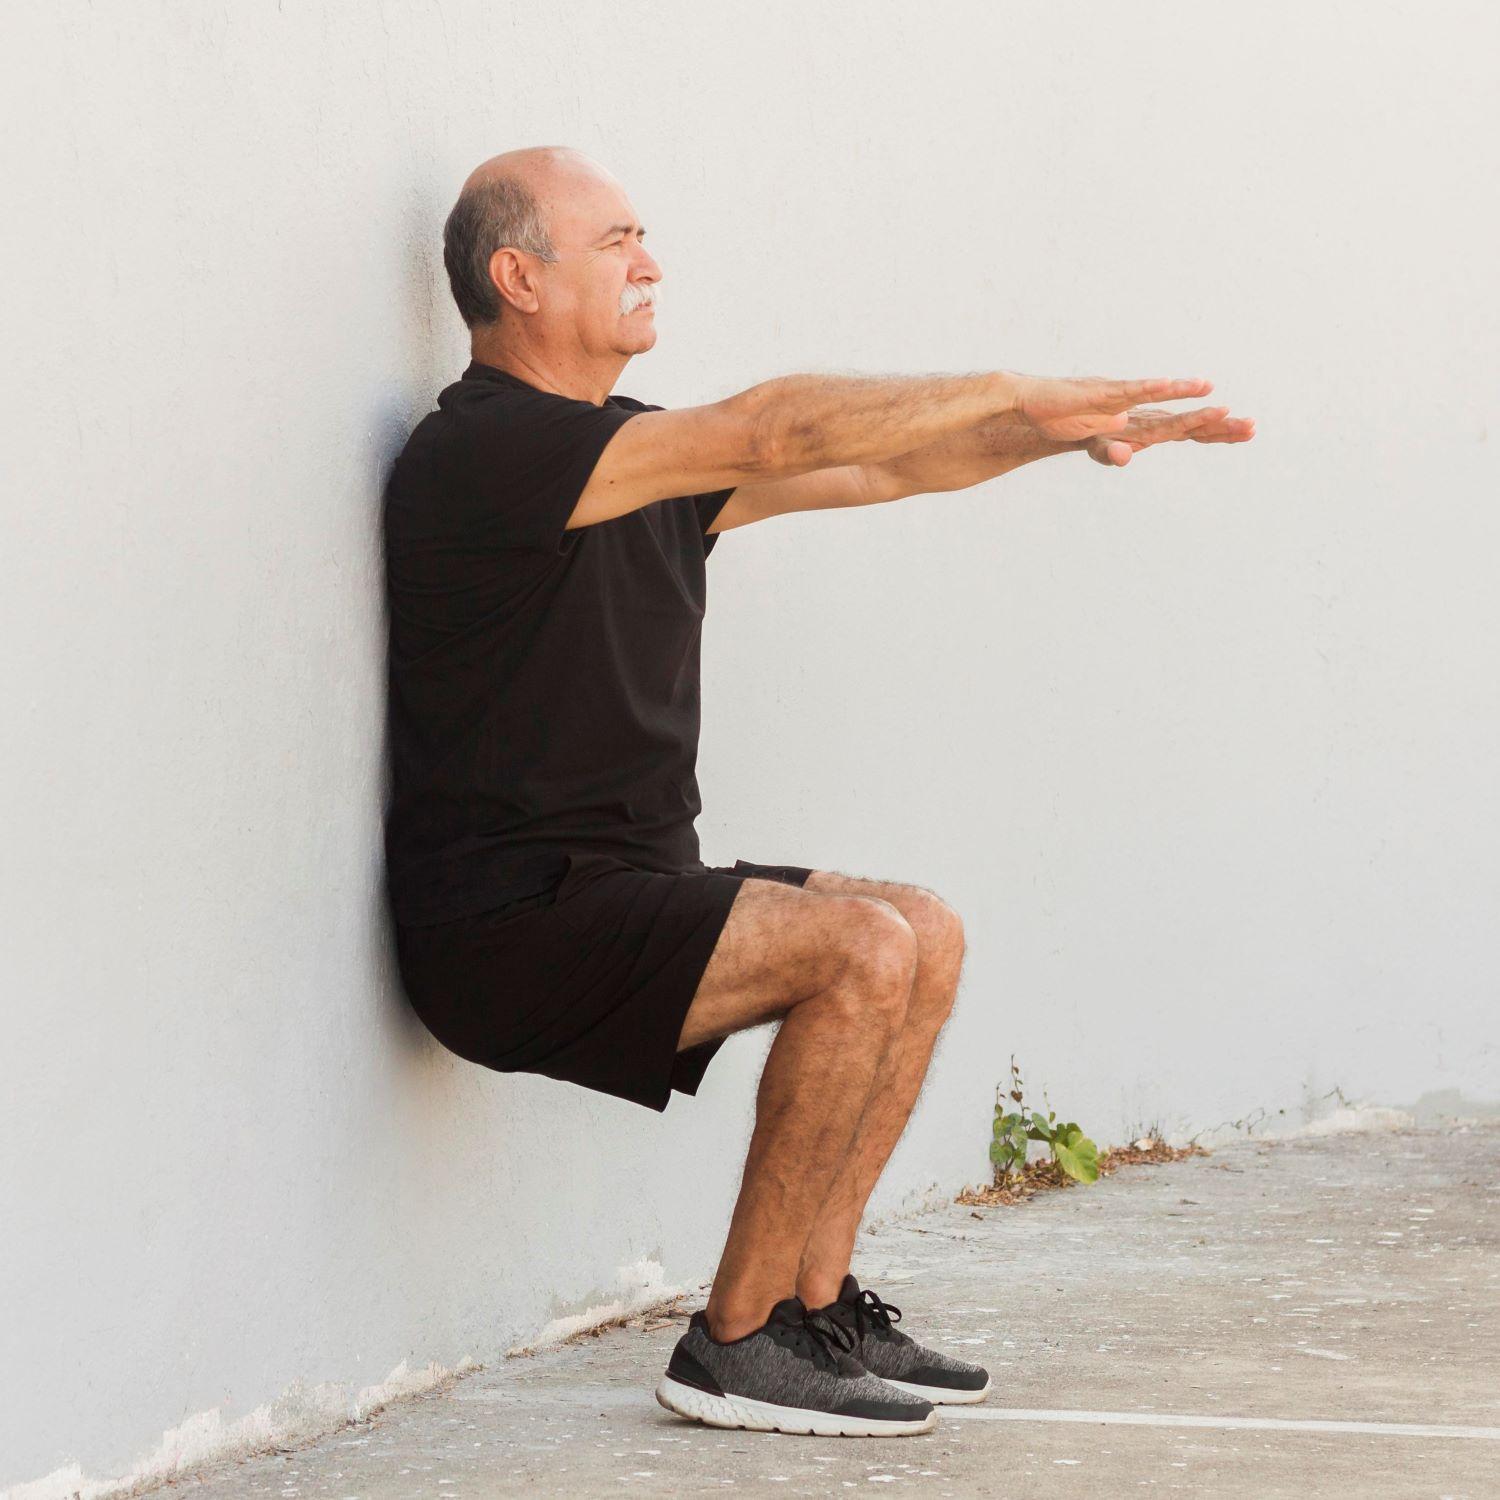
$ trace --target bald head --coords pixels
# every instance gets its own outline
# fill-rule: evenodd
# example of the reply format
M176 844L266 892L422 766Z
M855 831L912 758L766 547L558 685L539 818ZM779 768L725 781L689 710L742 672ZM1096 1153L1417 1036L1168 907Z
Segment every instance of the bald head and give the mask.
M566 146L538 146L513 150L493 156L475 167L463 184L462 191L466 192L501 178L510 178L524 183L540 194L553 192L582 176L590 175L614 181L602 165L582 152Z
M505 305L490 275L490 259L500 247L510 247L550 264L556 262L558 239L566 240L571 224L570 208L592 185L619 186L604 167L581 151L565 146L537 146L503 152L480 163L467 177L444 227L444 261L457 309L470 329L499 321Z

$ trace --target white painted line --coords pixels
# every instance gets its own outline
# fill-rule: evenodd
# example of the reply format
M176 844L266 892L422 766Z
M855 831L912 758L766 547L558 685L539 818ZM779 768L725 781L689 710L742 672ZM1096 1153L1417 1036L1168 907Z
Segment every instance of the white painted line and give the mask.
M1368 1434L1383 1436L1443 1437L1500 1440L1500 1427L1483 1427L1413 1423L1275 1419L1144 1412L1094 1411L939 1405L939 1416L971 1420L1093 1423L1131 1425Z

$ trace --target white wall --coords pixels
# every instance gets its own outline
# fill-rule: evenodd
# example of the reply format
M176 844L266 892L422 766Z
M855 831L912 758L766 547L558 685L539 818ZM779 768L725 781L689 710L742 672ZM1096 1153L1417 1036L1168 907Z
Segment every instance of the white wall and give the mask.
M467 353L440 271L439 224L465 172L492 151L558 141L594 153L627 184L666 274L658 344L618 389L666 405L695 404L792 370L1202 374L1259 429L1251 445L1150 451L1116 472L1072 454L976 490L859 513L791 517L725 536L711 560L701 778L705 858L801 862L932 886L965 915L971 950L959 1011L875 1206L980 1179L991 1095L1014 1050L1030 1083L1104 1142L1154 1120L1179 1133L1305 1106L1330 1089L1396 1105L1438 1088L1493 1099L1500 832L1496 460L1495 12L1486 6L1107 9L969 4L861 7L652 5L58 3L9 16L5 244L4 818L3 1367L0 1482L124 1472L178 1423L231 1423L298 1381L368 1385L400 1362L487 1360L647 1256L682 1283L709 1275L728 1220L765 1034L731 1042L699 1096L658 1115L542 1079L489 1075L438 1050L397 988L380 887L383 629L377 501L382 466Z

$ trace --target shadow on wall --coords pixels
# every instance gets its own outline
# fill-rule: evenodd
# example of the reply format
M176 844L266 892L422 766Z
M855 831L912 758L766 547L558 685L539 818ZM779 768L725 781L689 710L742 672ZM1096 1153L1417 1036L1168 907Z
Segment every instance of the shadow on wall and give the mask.
M417 187L406 205L402 221L404 230L398 259L402 294L395 320L395 376L386 389L378 393L368 417L372 443L370 455L377 496L383 493L390 469L414 424L431 408L437 392L457 376L448 369L452 356L454 332L464 327L449 296L442 258L442 225L449 206L438 201L429 184Z
M392 468L413 428L434 405L437 392L457 376L451 369L454 329L464 328L449 295L442 257L442 226L450 205L439 199L431 182L416 183L400 214L402 233L396 261L400 294L391 320L394 336L392 356L384 364L388 376L372 393L366 414L367 462L380 560L382 656L388 647L389 627L384 590L385 569L383 499ZM394 924L386 892L382 848L377 902L388 949L382 960L400 993L394 953ZM389 703L383 707L380 786L381 828L391 795ZM427 1035L413 1015L410 1020L420 1035Z

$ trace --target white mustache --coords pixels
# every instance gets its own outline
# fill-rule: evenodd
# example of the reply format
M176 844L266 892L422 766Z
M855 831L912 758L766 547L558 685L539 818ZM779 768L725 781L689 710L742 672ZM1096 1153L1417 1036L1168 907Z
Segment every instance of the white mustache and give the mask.
M659 301L659 296L655 287L629 285L625 290L620 301L621 314L627 314L646 304L656 305Z

